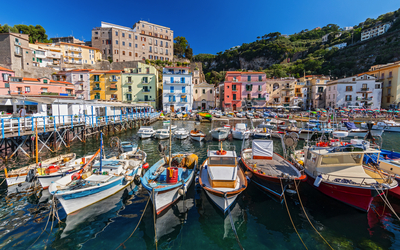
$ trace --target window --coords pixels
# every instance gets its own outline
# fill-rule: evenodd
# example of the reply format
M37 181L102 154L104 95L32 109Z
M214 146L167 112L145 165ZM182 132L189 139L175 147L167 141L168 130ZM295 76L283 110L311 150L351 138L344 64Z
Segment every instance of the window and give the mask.
M129 56L132 56L132 52L129 52Z
M138 48L138 44L135 44L135 48Z
M375 89L380 89L380 84L376 84L375 87Z
M168 55L168 49L166 49L165 52L166 55Z
M205 89L203 89L202 92L202 94L205 94Z
M168 47L168 42L165 42L165 46Z
M149 46L149 52L152 52L152 46Z
M384 79L384 73L381 74L381 79Z
M387 96L387 101L385 102L390 103L390 96Z
M125 33L122 33L122 37L125 37Z
M392 76L392 72L389 72L389 76L387 77L391 78Z
M94 75L94 81L98 82L99 80L99 75Z
M262 95L260 94L258 94L258 99L261 99L262 97Z
M118 40L115 40L115 42L118 46Z
M318 93L323 93L323 87L318 87Z
M247 81L251 81L251 76L248 76L247 79Z
M176 100L176 97L174 95L173 97L173 102L177 101Z
M25 88L25 92L28 93L30 92L30 87L26 86Z
M232 85L232 90L235 91L236 91L236 85Z
M388 87L392 87L391 86L392 81L388 81Z
M182 88L182 93L186 93L186 90L184 86Z
M258 91L262 91L262 86L260 84L258 87Z
M163 41L160 41L160 46L163 46Z
M236 100L236 94L233 94L233 100Z
M155 44L157 47L158 44L158 40L155 40Z
M96 93L94 97L94 99L100 99L100 93Z
M129 34L129 38L131 38L131 34Z
M212 94L212 90L210 90L210 94Z
M246 84L246 91L252 91L252 89L253 85L251 84Z
M196 95L198 92L197 88L195 91Z
M346 95L345 97L345 101L352 101L352 96L350 95Z
M138 40L138 38L136 34L135 36L135 40Z
M118 36L118 31L117 32L116 30L115 35Z
M335 99L335 94L333 94L333 99Z
M174 86L171 86L170 89L170 93L174 93Z
M388 88L387 90L387 94L390 95L391 95L391 88Z
M183 77L181 77L181 79L180 83L185 83L185 78Z
M250 100L251 98L251 94L247 94L247 99Z
M346 86L346 91L352 91L352 86Z
M125 46L125 42L123 40L122 45Z
M47 93L48 92L48 88L42 88L42 92Z

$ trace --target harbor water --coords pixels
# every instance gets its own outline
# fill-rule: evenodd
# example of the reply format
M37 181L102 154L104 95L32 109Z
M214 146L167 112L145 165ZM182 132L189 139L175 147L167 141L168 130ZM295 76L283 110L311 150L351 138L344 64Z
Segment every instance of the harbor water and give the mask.
M117 249L207 249L240 249L231 226L229 216L225 216L212 203L198 185L191 185L185 198L174 205L154 222L151 201L145 210L149 197L144 188L139 188L133 193L122 192L79 211L67 217L59 203L56 210L51 210L51 204L55 202L46 190L33 187L22 191L15 188L8 189L4 182L1 187L0 234L0 249ZM308 249L331 249L312 227L304 213L297 194L286 194L288 208L261 191L250 182L248 187L238 198L231 210L232 219L240 242L244 249L305 249L288 216L288 210L298 232ZM299 193L304 209L313 225L334 249L400 249L400 222L384 204L380 197L376 197L368 213L361 212L322 194L306 183L301 183ZM196 128L207 133L206 141L198 142L188 139L180 141L172 139L172 152L190 152L198 155L200 165L206 158L208 145L214 145L219 142L212 141L209 131L212 126L208 123L196 124L192 121L172 121L173 124L190 130ZM160 159L157 139L140 140L136 134L137 128L117 135L121 141L133 141L148 154L147 162L151 165ZM70 149L66 149L61 152L75 152L77 157L96 152L99 147L99 138L92 138L85 143L73 142ZM383 148L400 152L400 133L383 133ZM235 145L238 155L242 146L242 141L230 138L222 145ZM109 135L104 138L106 156L112 156L116 154L107 142L113 135ZM400 214L400 200L390 197L388 198L396 212ZM8 168L16 168L27 163L25 159L15 159ZM280 140L274 139L274 152L282 153ZM154 129L163 127L161 121L153 124ZM143 213L143 218L136 231L132 233ZM49 213L55 214L55 220L49 220ZM167 145L168 139L160 142ZM244 146L250 146L251 140ZM303 145L300 141L298 148Z

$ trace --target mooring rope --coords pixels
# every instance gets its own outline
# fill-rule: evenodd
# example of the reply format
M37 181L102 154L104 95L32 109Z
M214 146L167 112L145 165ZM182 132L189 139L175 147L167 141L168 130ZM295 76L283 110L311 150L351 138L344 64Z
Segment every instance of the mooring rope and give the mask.
M389 201L385 195L382 196L378 189L377 190L376 186L374 186L375 189L384 202L387 206L397 218L400 222L400 218L394 210ZM383 193L384 195L384 192Z
M226 193L225 192L224 196L228 211L228 213L230 220L231 227L235 235L236 240L241 250L244 250L243 246L241 244L236 230L235 227L232 216L231 215L228 201Z
M130 238L131 238L137 229L140 224L143 217L150 201L151 199L149 196L147 203L139 220L138 223L133 231L127 239L118 246L115 250L122 246L124 246L125 249L124 243L125 244L129 239Z
M296 187L296 191L299 199L300 204L305 215L308 221L313 228L317 233L325 242L332 250L334 249L332 247L327 241L314 226L310 219L309 218L306 212L301 199L299 193L298 188L298 186L295 180L294 182Z
M287 203L286 198L284 192L283 193L283 197L285 204L288 214L288 215L293 226L295 231L297 234L302 243L306 249L308 249L301 237L292 219ZM280 178L281 189L284 190L283 187L282 181Z

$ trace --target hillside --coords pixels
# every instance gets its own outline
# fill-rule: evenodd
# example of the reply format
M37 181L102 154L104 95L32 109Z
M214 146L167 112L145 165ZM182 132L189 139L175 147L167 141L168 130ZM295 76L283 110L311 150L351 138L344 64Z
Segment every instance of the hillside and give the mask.
M216 55L206 54L200 54L193 57L194 61L202 62L207 82L216 84L223 79L224 71L231 70L257 70L266 72L268 77L277 77L292 76L299 77L305 74L318 74L331 75L335 77L342 77L362 72L368 70L371 65L392 62L400 59L400 9L382 15L375 19L370 18L355 26L350 30L345 30L334 24L329 24L319 29L307 30L288 36L284 36L277 32L267 34L250 43L244 43L239 47L220 52ZM361 31L380 23L390 22L392 25L388 32L380 36L361 42ZM334 47L329 50L328 48L341 43L347 43L347 47L340 50ZM322 43L322 36L329 34L327 42Z

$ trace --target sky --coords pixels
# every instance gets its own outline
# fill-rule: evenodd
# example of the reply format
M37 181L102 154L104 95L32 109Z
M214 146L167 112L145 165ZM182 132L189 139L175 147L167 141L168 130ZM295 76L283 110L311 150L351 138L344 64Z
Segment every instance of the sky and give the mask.
M293 34L305 29L311 29L324 26L331 23L343 27L356 25L368 18L376 18L380 15L400 8L400 0L386 0L382 1L362 0L281 0L276 1L264 0L248 1L229 0L218 0L184 1L180 0L170 1L166 0L140 1L103 0L93 1L72 0L68 1L30 1L22 0L17 3L10 1L2 2L2 12L0 16L0 24L7 24L11 26L18 24L34 25L39 24L45 28L49 38L72 35L79 39L87 41L91 40L91 30L95 27L99 27L102 21L130 27L137 21L142 20L169 27L174 31L174 36L183 36L187 39L195 54L206 53L213 54L241 44L255 41L258 36L278 31L283 34Z

